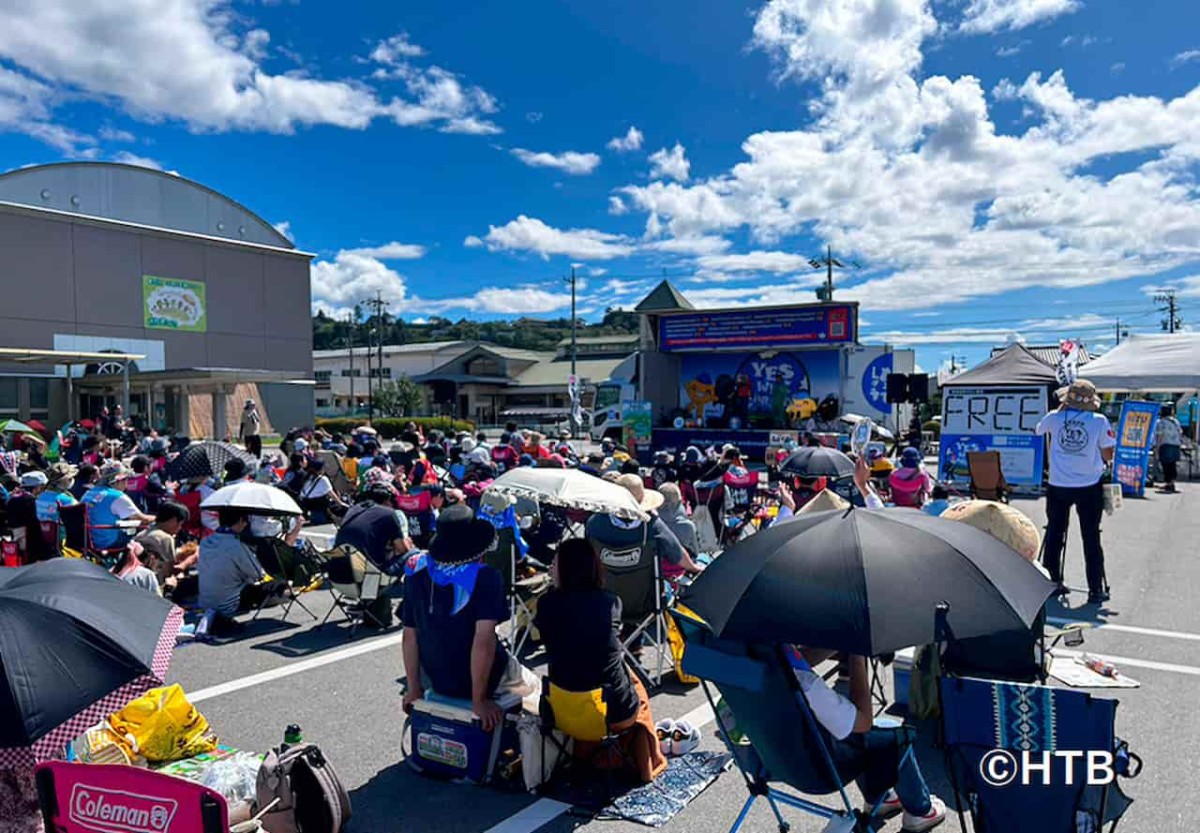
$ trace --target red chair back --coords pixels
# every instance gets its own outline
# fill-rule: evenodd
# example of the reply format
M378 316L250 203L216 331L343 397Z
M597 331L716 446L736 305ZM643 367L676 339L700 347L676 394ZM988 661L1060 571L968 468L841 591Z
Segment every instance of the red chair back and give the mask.
M39 803L46 829L58 833L224 833L228 830L228 806L222 795L195 782L131 766L78 764L56 761L37 765L35 772Z
M182 530L187 534L197 539L206 537L206 530L202 522L202 512L200 506L203 497L198 491L178 493L174 499L187 508L189 513L189 517Z

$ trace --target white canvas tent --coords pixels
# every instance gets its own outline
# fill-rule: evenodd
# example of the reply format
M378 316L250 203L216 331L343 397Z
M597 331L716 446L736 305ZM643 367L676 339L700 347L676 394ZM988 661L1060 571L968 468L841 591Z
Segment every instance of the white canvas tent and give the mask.
M1079 375L1091 381L1102 391L1165 392L1180 392L1200 389L1200 333L1177 333L1156 335L1133 335L1083 369Z

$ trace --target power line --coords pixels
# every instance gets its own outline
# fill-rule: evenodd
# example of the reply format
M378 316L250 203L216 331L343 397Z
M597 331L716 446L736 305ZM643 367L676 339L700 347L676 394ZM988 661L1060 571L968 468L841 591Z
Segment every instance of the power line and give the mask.
M1154 301L1166 306L1159 306L1159 311L1167 313L1167 317L1162 321L1162 329L1169 333L1174 333L1181 327L1183 323L1178 314L1176 299L1176 293L1174 289L1166 289L1154 295Z

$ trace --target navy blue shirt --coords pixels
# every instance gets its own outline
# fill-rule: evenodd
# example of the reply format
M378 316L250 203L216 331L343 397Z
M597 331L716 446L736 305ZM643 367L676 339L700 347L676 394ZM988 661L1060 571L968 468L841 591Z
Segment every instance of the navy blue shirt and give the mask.
M477 622L483 620L506 621L510 613L502 576L492 567L483 566L479 572L470 600L457 614L453 614L454 587L435 585L426 569L405 578L402 617L404 626L417 628L420 666L433 690L443 696L469 700L473 698L470 659ZM502 643L494 636L497 642L494 661L488 684L488 695L494 692L501 680L508 663L508 654Z

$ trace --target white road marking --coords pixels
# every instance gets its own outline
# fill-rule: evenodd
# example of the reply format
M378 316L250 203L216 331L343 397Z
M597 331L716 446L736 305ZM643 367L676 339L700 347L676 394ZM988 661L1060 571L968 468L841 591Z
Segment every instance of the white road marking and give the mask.
M701 728L714 721L715 717L713 710L709 704L705 702L684 715L678 722L685 721L694 727Z
M391 635L364 642L342 649L291 663L266 671L237 679L189 693L188 697L194 703L235 692L244 689L309 671L330 664L399 645L402 638L401 632Z
M1112 663L1119 668L1122 666L1164 671L1194 676L1200 676L1200 667L1189 666L1143 659L1116 656L1097 653L1093 655ZM1081 656L1084 652L1055 648L1053 654L1070 657Z
M531 833L571 809L571 805L550 799L542 798L488 829L484 833Z
M1047 617L1047 621L1055 625L1084 624L1090 629L1105 630L1150 636L1196 641L1200 641L1200 634L1158 629L1104 622L1095 622L1059 617Z

